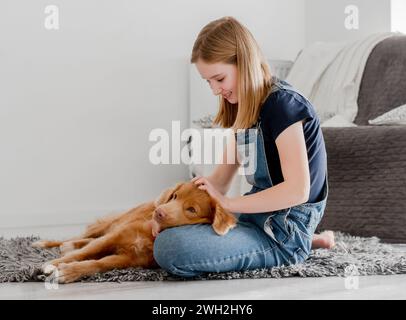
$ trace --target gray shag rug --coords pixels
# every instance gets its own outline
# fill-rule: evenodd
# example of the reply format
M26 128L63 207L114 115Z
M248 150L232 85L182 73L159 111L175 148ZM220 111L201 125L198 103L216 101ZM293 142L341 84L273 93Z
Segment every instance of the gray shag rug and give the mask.
M119 270L115 269L111 271L82 278L80 282L109 282L142 281L183 280L196 280L258 278L307 277L348 276L355 275L379 275L406 274L406 260L405 251L401 251L390 244L381 243L379 239L375 237L366 238L353 236L335 231L336 245L332 250L322 249L313 250L310 256L303 264L245 271L241 272L207 273L202 276L191 278L183 278L172 275L162 269L151 269L131 268ZM40 267L43 263L59 256L59 248L47 249L31 248L31 242L38 241L39 237L33 236L29 237L18 237L10 239L0 238L0 282L12 282L43 281L47 279L41 274Z

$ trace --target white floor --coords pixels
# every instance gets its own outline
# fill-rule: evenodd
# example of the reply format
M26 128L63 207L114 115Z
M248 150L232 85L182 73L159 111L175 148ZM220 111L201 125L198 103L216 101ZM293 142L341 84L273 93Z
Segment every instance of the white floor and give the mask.
M0 284L0 299L149 299L153 300L168 299L223 299L227 300L242 299L265 299L269 300L284 299L406 299L406 275L391 275L389 276L362 276L350 283L349 280L341 277L308 278L259 279L195 281L135 282L113 283L77 283L48 288L45 283L36 282L24 283L14 283ZM16 236L39 235L44 238L64 239L82 232L84 227L79 225L72 225L58 228L54 227L43 227L19 229L0 229L0 235L7 238ZM399 246L403 250L405 246Z

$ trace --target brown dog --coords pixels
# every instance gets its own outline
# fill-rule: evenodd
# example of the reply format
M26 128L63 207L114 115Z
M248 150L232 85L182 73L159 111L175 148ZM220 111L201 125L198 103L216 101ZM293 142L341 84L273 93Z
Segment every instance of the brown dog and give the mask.
M43 265L42 270L46 275L55 272L55 280L61 283L68 283L73 282L84 276L117 268L137 267L150 268L158 267L153 257L153 245L154 239L158 232L170 227L191 224L210 223L217 234L223 235L236 226L236 217L222 208L210 197L206 191L200 190L193 182L184 182L164 191L156 200L142 204L127 212L101 219L89 226L82 236L65 241L38 241L32 244L36 247L47 248L60 246L61 257Z

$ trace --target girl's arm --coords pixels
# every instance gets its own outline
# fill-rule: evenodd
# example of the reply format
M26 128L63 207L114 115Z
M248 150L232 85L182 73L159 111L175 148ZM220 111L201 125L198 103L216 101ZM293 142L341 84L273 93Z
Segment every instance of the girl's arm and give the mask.
M305 141L302 124L305 121L300 121L293 124L283 131L276 139L276 143L280 159L281 167L284 180L283 182L265 190L249 195L232 198L228 198L225 205L228 210L235 213L255 213L275 211L291 207L308 201L310 190L310 177L306 146Z
M207 177L209 181L221 194L225 195L229 189L233 178L240 165L238 162L236 144L234 133L228 140L225 150L223 154L223 158L222 163L217 165L211 175Z

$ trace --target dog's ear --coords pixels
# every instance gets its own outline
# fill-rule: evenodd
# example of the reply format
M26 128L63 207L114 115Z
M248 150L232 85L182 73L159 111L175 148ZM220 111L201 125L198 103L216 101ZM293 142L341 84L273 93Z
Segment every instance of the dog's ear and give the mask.
M179 189L183 184L183 182L179 182L173 187L165 190L154 200L155 207L158 207L159 205L167 203L170 199L175 191Z
M231 213L220 206L217 202L213 201L212 203L213 215L213 221L212 226L215 232L219 235L225 235L227 232L235 227L237 223L237 218Z

